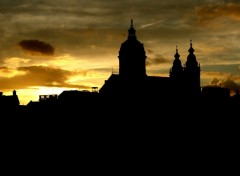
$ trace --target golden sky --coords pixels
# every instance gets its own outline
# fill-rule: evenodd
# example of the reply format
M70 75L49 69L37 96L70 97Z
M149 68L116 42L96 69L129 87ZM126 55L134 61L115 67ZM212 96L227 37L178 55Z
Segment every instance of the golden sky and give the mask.
M170 0L166 1L154 0L123 0L119 1L105 0L50 0L0 0L0 90L5 95L12 94L13 89L17 91L21 104L27 104L30 100L37 101L40 94L59 94L64 90L90 90L94 86L101 87L111 74L112 68L118 71L118 53L121 45L127 38L130 20L134 18L134 26L138 40L144 44L147 57L147 75L169 76L169 71L173 61L177 44L183 66L186 61L189 47L189 41L193 39L193 45L197 59L201 66L201 85L218 84L234 88L240 88L240 0Z

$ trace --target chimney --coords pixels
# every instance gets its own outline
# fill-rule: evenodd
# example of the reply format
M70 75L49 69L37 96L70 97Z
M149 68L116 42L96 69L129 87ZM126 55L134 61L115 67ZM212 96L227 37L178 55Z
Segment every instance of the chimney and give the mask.
M0 97L4 96L3 95L3 92L0 92Z

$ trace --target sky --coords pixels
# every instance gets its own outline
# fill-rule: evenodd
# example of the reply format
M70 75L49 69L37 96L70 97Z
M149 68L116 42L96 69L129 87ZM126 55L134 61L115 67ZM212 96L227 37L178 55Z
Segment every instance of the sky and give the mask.
M169 76L169 71L172 65L177 44L181 62L185 64L191 39L196 57L201 66L201 86L218 85L235 89L240 89L240 0L170 0L166 1L154 0L123 0L119 1L105 0L13 0L0 0L0 91L5 95L11 95L13 90L16 90L21 104L25 105L30 101L38 101L39 95L59 94L65 90L87 90L91 91L91 87L102 87L105 81L114 72L118 72L118 53L121 45L127 38L131 19L133 19L133 25L136 31L137 38L144 46L147 57L146 71L148 76Z

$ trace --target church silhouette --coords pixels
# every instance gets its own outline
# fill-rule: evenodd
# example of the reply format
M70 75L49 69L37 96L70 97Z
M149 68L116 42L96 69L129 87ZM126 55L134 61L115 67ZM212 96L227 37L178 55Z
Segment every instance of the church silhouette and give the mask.
M240 100L236 97L240 97L238 92L234 97L230 97L230 91L228 88L218 87L202 87L200 75L201 70L200 65L195 55L192 40L190 40L189 54L188 54L185 65L182 65L177 46L172 67L170 68L169 77L153 76L148 76L146 73L146 54L143 43L138 40L136 35L136 31L133 26L133 20L131 20L131 24L128 33L128 39L122 43L119 52L119 74L112 73L109 78L105 81L104 85L100 88L99 93L102 99L101 102L104 102L104 105L125 116L125 112L131 112L133 116L139 115L147 112L150 117L161 117L173 116L177 118L181 116L190 118L205 117L207 114L216 117L220 115L225 115L227 116L239 112L239 106Z
M136 31L133 26L133 20L131 20L131 25L128 31L128 37L126 41L122 43L120 49L118 59L119 57L119 74L112 73L110 77L106 80L104 84L99 91L101 95L107 97L116 98L124 98L128 97L128 99L132 98L149 99L154 99L158 98L162 100L170 100L178 98L189 97L199 97L201 93L200 78L200 65L197 61L192 44L192 40L190 43L189 54L185 66L182 66L179 53L177 47L176 50L175 59L174 59L172 68L170 70L170 77L150 76L146 75L146 58L147 58L143 43L138 40L136 35Z

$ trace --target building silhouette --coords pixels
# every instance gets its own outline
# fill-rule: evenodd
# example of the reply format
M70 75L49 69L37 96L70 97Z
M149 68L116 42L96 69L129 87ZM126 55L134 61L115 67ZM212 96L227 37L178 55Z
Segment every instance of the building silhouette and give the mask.
M48 95L39 95L39 101L30 101L27 105L28 111L33 112L39 112L37 113L42 112L47 112L56 111L57 107L58 99L58 95L56 94L52 94Z
M20 102L19 101L18 94L17 96L16 90L13 90L13 91L12 95L3 95L3 92L0 92L0 108L1 112L5 111L10 112L15 111L18 107Z
M98 92L98 87L92 87L92 92L85 90L66 90L59 94L59 95L55 94L45 95L39 95L39 101L30 101L27 105L27 113L31 114L46 115L51 114L56 115L68 113L66 114L76 114L80 112L83 112L89 108L90 109L94 107L96 107L96 105L100 103L99 100L100 100Z
M136 35L136 31L133 26L133 22L131 19L131 25L128 31L128 36L127 40L122 43L119 52L119 74L112 73L108 79L100 89L99 93L106 97L116 98L126 98L126 97L135 99L148 99L157 98L168 101L175 100L179 100L184 97L199 97L201 93L200 78L200 65L197 61L191 41L190 42L189 54L186 63L183 67L182 65L177 47L176 50L175 59L174 59L172 68L170 70L169 77L151 76L146 75L146 58L147 58L143 43L138 40Z

